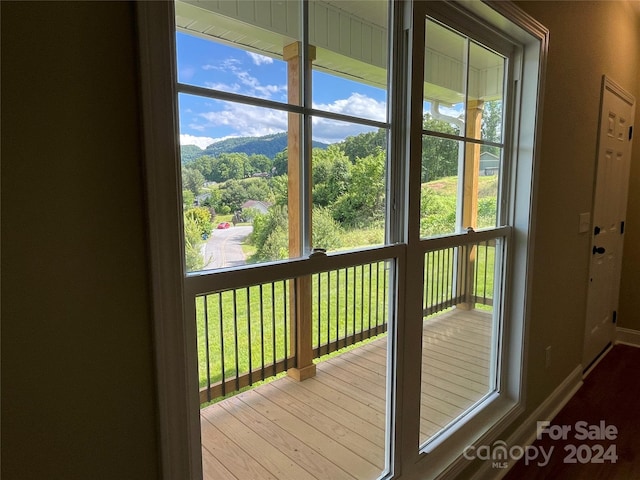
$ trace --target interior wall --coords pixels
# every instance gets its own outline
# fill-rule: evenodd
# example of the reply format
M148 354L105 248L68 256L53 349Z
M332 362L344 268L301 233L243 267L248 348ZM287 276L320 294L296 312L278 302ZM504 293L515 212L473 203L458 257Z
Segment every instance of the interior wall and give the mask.
M1 2L2 85L2 479L158 479L158 463L151 321L137 92L134 9L130 2Z
M4 478L108 478L158 478L158 459L146 245L135 62L135 29L132 4L121 2L2 3L2 47L2 473ZM640 99L638 46L640 42L637 13L627 1L608 2L517 2L521 7L551 29L543 120L532 295L533 305L528 346L527 413L533 411L581 361L589 258L589 235L578 233L578 213L591 211L595 164L601 75L605 73ZM638 307L640 280L640 252L629 245L640 245L640 144L635 134L619 325L640 330ZM544 369L545 346L552 345L552 366Z
M527 411L532 411L581 363L591 242L590 233L578 233L578 217L581 212L591 212L597 153L598 127L602 75L605 74L639 98L638 12L625 0L608 2L516 2L520 7L550 29L550 37L542 118L542 131L538 185L532 297L533 307L529 326L527 396ZM637 188L629 210L626 243L628 247L638 235L638 200L640 193ZM640 268L631 273L626 267L624 305L638 300L627 298L629 282L637 284ZM637 173L640 160L640 144L635 136L632 162ZM551 366L545 369L545 349L551 345ZM634 323L627 317L619 323L633 328ZM634 255L633 248L626 248L625 255Z
M635 330L640 332L640 196L640 62L640 2L635 1L635 10L636 14L635 39L635 59L630 62L636 66L635 78L636 86L634 95L636 100L636 113L634 125L634 132L633 152L629 182L629 191L623 260L620 298L619 303L619 319L618 326ZM629 55L633 59L633 51Z

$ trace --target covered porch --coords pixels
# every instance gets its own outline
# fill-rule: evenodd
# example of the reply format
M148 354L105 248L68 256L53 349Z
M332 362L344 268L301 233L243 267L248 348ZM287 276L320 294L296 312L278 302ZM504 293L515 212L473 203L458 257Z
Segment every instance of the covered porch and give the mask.
M337 356L317 363L317 375L300 382L284 377L218 402L201 410L203 468L207 479L326 479L377 478L385 468L385 435L387 336L383 335ZM490 373L488 368L491 349L492 313L488 311L453 308L445 312L425 319L423 331L422 381L420 433L421 440L432 437L486 395L490 388Z

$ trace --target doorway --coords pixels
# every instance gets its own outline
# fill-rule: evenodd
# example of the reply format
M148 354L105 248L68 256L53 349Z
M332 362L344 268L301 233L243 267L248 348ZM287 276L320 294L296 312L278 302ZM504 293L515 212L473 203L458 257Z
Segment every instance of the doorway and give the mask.
M583 366L589 366L607 347L614 340L622 256L629 176L632 137L635 106L635 98L604 75L602 89L597 165L593 211L593 222L590 269L583 355Z

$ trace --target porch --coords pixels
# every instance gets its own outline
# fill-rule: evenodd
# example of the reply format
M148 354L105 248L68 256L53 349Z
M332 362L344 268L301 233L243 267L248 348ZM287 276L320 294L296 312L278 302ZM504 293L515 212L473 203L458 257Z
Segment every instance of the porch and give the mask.
M330 479L377 478L384 468L386 371L387 337L383 335L339 355L317 363L317 375L300 382L284 377L201 409L203 469L206 479ZM483 397L489 390L492 314L488 311L453 308L424 320L423 337L421 413L420 440L431 437Z

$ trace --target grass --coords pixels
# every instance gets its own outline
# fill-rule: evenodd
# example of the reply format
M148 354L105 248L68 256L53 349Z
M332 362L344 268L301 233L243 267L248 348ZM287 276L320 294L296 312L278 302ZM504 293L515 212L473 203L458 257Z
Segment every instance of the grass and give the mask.
M201 387L207 385L207 339L208 343L210 376L212 384L222 380L223 360L225 378L234 378L236 373L242 374L263 364L267 365L284 359L286 352L291 355L291 313L289 303L289 281L281 281L236 290L216 293L196 298L196 309L200 382ZM386 323L388 288L389 283L384 262L344 269L312 276L312 337L313 347L336 341L376 326Z
M292 317L289 305L290 286L288 280L197 297L196 302L200 387L207 385L207 354L211 384L223 379L223 361L225 379L234 378L262 365L281 361L287 353L291 354ZM388 303L388 281L384 261L372 266L364 265L313 276L312 293L312 341L314 347L342 339L386 322ZM454 294L454 271L457 246L452 248L425 254L425 282L424 298L425 308L434 306L449 300ZM475 264L478 275L474 275L474 295L493 298L495 255L495 247L481 244L475 247ZM366 245L382 245L384 240L383 227L346 230L341 236L343 250ZM457 196L457 177L450 177L423 184L440 196L451 198ZM496 195L497 177L479 177L479 198L489 199ZM242 247L247 259L255 253L255 247L245 241ZM232 215L217 215L216 222L231 221ZM208 334L205 334L205 318L208 324ZM448 213L438 211L442 216Z
M211 383L221 381L224 361L224 378L229 379L257 368L283 360L286 354L291 355L293 346L291 340L293 331L290 304L290 281L280 281L235 290L215 293L196 298L200 387L207 385L207 349ZM311 307L312 337L313 348L337 341L385 323L387 319L389 279L385 261L376 264L359 266L318 274L312 277ZM455 260L454 248L425 254L425 309L452 298ZM493 277L495 258L495 248L479 244L476 248L476 268L479 273L475 294L493 298Z

